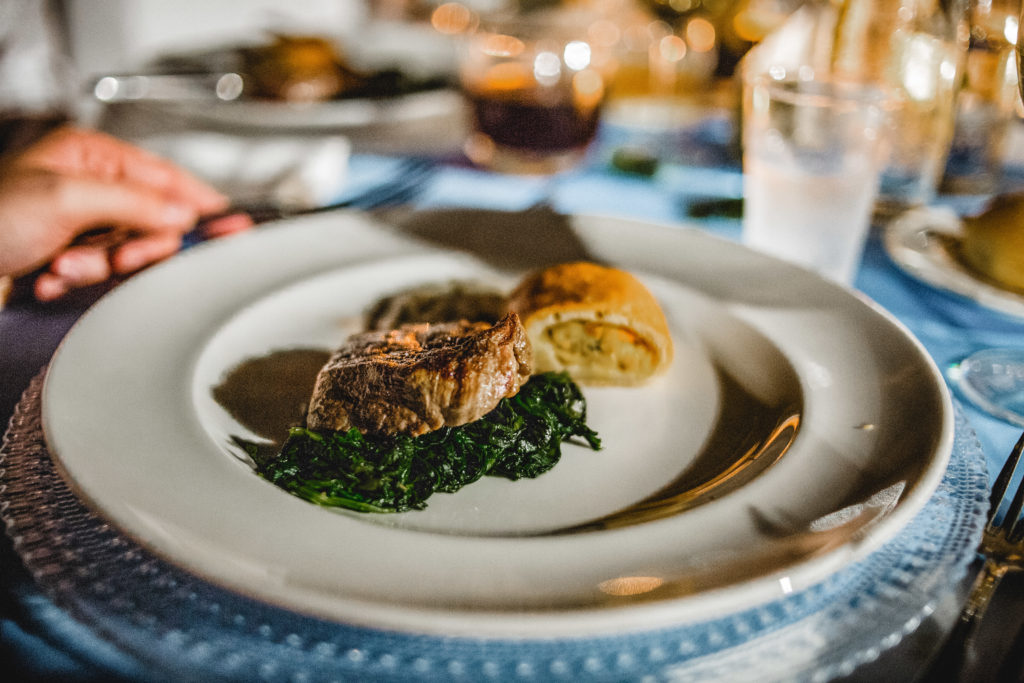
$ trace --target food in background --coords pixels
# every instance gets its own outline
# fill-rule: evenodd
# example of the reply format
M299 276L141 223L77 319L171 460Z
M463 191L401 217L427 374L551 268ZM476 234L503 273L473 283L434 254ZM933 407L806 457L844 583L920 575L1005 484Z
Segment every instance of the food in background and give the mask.
M377 97L392 97L444 87L450 85L444 75L414 76L397 67L367 70L353 63L338 43L323 37L295 35L277 35L270 44L237 48L235 57L242 62L235 67L245 72L252 89L248 94L260 98L298 103L305 103L348 98Z
M418 285L387 296L374 303L366 313L366 330L386 330L395 329L405 324L420 322L434 323L460 321L496 323L506 312L506 293L483 284L469 281L452 281L445 284Z
M332 99L344 91L359 87L361 79L345 62L338 48L328 40L319 37L278 35L271 44L243 50L245 69L255 89L254 94L261 97L297 102L308 102Z
M1004 288L1024 292L1024 194L1013 194L996 198L982 213L964 219L961 247L962 258L968 266L987 279Z

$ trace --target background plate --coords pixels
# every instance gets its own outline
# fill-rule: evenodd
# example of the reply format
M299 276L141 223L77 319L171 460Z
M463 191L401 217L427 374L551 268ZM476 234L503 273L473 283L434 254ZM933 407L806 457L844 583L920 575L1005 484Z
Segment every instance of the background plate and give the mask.
M953 251L960 239L961 227L959 218L950 211L933 208L923 208L908 211L887 225L884 236L885 249L894 262L909 274L926 283L944 290L967 297L988 308L1019 317L1024 317L1024 296L996 286L978 277L959 260Z
M454 90L443 88L393 97L341 99L321 102L294 103L254 100L242 100L234 102L202 102L184 101L168 104L152 105L172 108L177 114L194 118L207 123L236 128L294 130L332 130L338 132L438 118L461 121L464 106L461 94Z

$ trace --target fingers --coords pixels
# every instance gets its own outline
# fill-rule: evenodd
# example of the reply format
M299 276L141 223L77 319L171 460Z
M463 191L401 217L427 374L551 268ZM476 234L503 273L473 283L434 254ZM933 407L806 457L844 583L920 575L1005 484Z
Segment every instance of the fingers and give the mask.
M128 241L114 249L110 257L110 263L115 273L122 274L128 274L172 255L181 248L181 236L176 234L168 235L153 235Z
M40 301L51 301L60 297L73 289L99 283L108 279L112 275L110 260L107 248L100 246L79 246L70 248L55 257L48 269L37 277L34 284L34 294Z
M143 152L138 162L124 167L127 179L163 192L173 198L192 205L200 215L214 213L224 210L229 204L228 198L197 178L168 162Z
M64 280L59 277L49 273L42 273L36 279L33 285L33 293L36 299L42 302L48 302L53 301L63 296L69 292L70 288Z
M179 202L191 206L197 213L213 213L224 209L228 204L227 198L210 186L173 164L129 143L96 131L67 127L49 135L19 159L19 163L75 176L100 180L123 182L151 189Z
M253 222L250 216L244 214L235 214L207 222L203 227L202 234L203 238L214 238L221 237L243 231L253 226Z
M228 206L228 199L213 188L179 167L142 149L114 140L118 147L105 151L107 158L93 163L96 168L103 163L111 164L106 169L105 179L125 181L163 193L168 197L191 206L200 214L219 212Z
M127 274L171 255L180 248L182 235L193 227L198 214L192 207L179 204L147 188L76 178L57 177L49 179L54 183L49 209L53 214L54 221L67 236L81 236L54 254L48 269L38 276L34 284L34 294L40 301L52 301L74 289L103 282L115 274ZM108 230L93 230L99 226L116 226Z
M56 300L75 289L104 282L114 275L127 275L173 255L181 248L182 236L176 232L166 234L156 233L140 236L133 236L122 231L112 230L88 237L55 257L47 270L39 275L34 284L34 294L37 299L44 302ZM252 226L252 221L247 215L239 214L224 217L208 224L204 230L204 238L220 237L242 231Z
M34 283L36 297L45 302L59 297L73 289L102 282L117 274L131 273L180 250L182 236L193 228L200 216L220 213L229 206L227 197L170 162L116 138L94 131L66 127L54 132L3 165L0 181L0 224L10 225L4 251L0 253L0 274L25 274L45 268ZM210 223L203 231L203 237L224 236L251 226L248 216L231 216Z
M148 188L90 179L59 177L54 180L57 186L54 191L52 209L56 214L58 221L68 233L75 235L98 226L113 226L142 233L181 235L191 229L200 214L195 207L176 200Z
M121 243L108 246L97 245L73 246L55 257L47 270L38 276L34 284L34 294L39 301L52 301L75 289L101 283L116 275L126 275L173 255L181 246L181 236L173 234L149 236L131 239Z
M83 246L70 248L56 257L51 263L49 270L52 274L61 278L73 286L82 286L99 282L111 276L111 270L107 249L102 247Z

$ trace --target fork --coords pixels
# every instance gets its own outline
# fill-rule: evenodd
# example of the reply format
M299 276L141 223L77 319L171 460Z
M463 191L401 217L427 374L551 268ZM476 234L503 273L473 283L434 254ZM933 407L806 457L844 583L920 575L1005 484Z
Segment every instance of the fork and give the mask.
M984 564L973 584L967 600L952 631L920 681L956 681L974 660L974 637L981 621L1000 582L1007 573L1024 569L1024 520L1020 517L1024 504L1024 477L1018 485L1006 513L1000 518L999 513L1024 449L1024 434L1022 434L997 477L991 493L988 517L979 550L984 557Z
M421 192L425 181L434 170L434 166L431 161L419 158L410 158L402 161L389 179L368 189L362 193L334 203L298 209L271 203L259 202L246 202L235 204L222 212L201 217L193 231L201 231L206 224L224 217L243 213L249 215L256 225L274 220L316 213L321 213L343 208L354 208L369 210L393 206L407 202Z
M206 238L204 231L207 225L225 217L241 214L247 214L255 225L281 219L331 211L343 208L355 208L367 211L400 205L409 201L421 192L425 181L434 170L434 164L430 160L412 157L402 161L388 180L372 186L363 192L338 202L310 207L294 208L268 202L237 202L224 211L200 217L190 231L184 235L184 245L191 245L202 241ZM113 247L126 238L122 231L109 227L101 227L83 233L74 240L73 244L105 248Z

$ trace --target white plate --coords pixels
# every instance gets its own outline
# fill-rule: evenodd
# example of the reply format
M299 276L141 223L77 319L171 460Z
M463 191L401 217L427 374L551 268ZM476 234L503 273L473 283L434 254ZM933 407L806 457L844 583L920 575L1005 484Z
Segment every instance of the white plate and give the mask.
M455 90L444 88L392 97L340 99L320 102L296 103L249 99L230 102L213 102L190 100L152 105L172 108L177 114L210 124L235 128L298 130L332 130L341 132L379 126L402 124L434 119L453 120L462 116L464 105L461 95Z
M606 441L599 454L568 444L558 467L534 481L486 479L453 494L434 494L426 511L384 517L319 509L259 479L232 454L226 438L240 429L209 397L210 388L238 361L291 345L333 345L371 301L409 282L435 282L467 274L508 284L520 275L392 233L354 213L306 218L199 247L134 279L96 304L66 337L50 368L43 394L43 421L49 447L75 490L98 511L147 547L199 576L262 600L342 622L407 631L502 637L573 635L645 629L700 620L772 599L821 580L891 538L926 501L941 477L952 443L952 409L941 377L918 343L903 328L871 304L802 270L696 231L609 218L573 217L574 236L592 257L625 266L647 281L665 307L678 349L670 374L641 389L585 389L592 424ZM788 450L755 477L645 522L571 533L567 529L644 499L741 427L753 429L762 412L789 408L797 396L799 429ZM744 406L730 405L739 386Z
M893 261L909 274L930 285L971 299L991 309L1024 318L1024 296L996 286L978 277L957 258L950 247L958 243L962 234L962 225L958 216L951 211L937 208L924 208L907 211L886 226L884 236L884 246Z
M228 102L196 100L164 102L152 106L167 106L191 120L230 128L273 129L300 131L330 130L349 133L368 128L441 120L452 126L464 116L463 97L454 87L437 87L393 96L340 98L326 101L302 103L246 98ZM337 47L350 66L363 73L399 70L407 78L423 84L434 82L454 82L456 64L455 43L429 26L399 22L374 20L360 27L357 33L339 41ZM207 55L185 56L186 64L195 63L206 70L244 70L237 48L214 49Z

